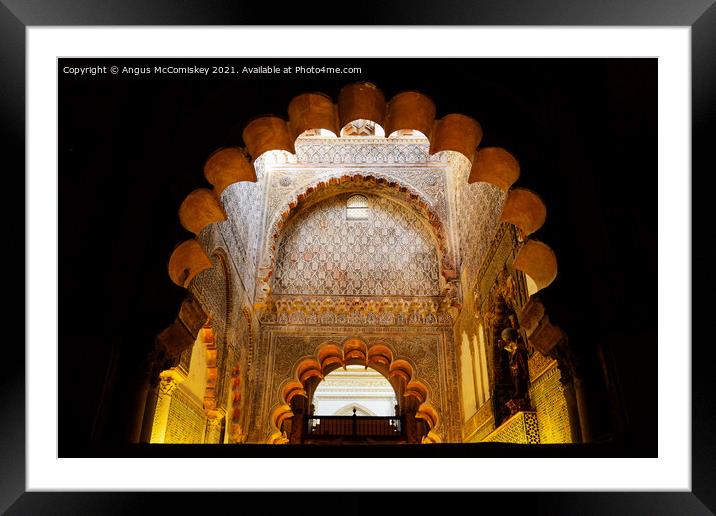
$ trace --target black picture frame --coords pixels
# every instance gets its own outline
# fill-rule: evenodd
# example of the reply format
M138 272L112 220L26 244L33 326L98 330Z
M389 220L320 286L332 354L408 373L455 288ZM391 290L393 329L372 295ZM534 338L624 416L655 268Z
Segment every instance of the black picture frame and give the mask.
M679 2L638 0L602 3L564 0L531 2L526 7L517 0L472 3L449 0L445 2L404 5L400 2L357 8L352 24L539 25L586 25L691 26L692 56L692 178L705 177L716 168L711 139L716 119L716 10L713 0L692 0ZM3 120L1 130L6 176L24 178L25 156L25 31L28 26L115 25L235 25L280 23L335 24L334 8L313 4L309 10L299 5L299 12L275 11L270 5L246 7L227 0L213 2L210 10L199 0L183 2L160 1L150 5L138 0L83 2L72 0L3 0L0 4L0 92ZM510 493L510 510L527 510L539 514L712 514L716 509L716 407L709 383L714 356L703 332L703 324L692 333L692 492L546 493ZM191 509L192 502L183 494L43 492L25 492L25 415L24 348L7 346L6 363L15 365L0 376L4 427L0 447L3 467L0 476L0 509L11 514L122 514L146 510L147 500L167 508ZM707 188L693 188L692 235L708 234L713 216L704 205ZM694 282L693 320L708 320L706 292L708 281ZM706 280L712 255L703 240L693 239L692 259ZM272 506L283 507L294 494L273 493ZM482 494L480 503L504 502L504 493ZM201 498L211 498L211 505L236 495L205 493ZM242 493L242 504L249 508L256 495ZM411 503L424 504L426 494L410 496ZM358 495L354 493L342 498L348 507ZM17 191L24 190L23 181Z

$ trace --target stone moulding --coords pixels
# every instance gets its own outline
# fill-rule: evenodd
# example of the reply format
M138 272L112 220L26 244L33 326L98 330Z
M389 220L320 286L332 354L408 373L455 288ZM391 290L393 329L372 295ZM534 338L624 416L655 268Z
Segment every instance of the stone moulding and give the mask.
M449 326L454 322L449 313L445 311L442 298L356 298L321 296L285 297L277 296L271 298L269 306L261 315L261 324L284 324L309 325L342 324L360 326L372 325L387 326L417 325L440 326Z

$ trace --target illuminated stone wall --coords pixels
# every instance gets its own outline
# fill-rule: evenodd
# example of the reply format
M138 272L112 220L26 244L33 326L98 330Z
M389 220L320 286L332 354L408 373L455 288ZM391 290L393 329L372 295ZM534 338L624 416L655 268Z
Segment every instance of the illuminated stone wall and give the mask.
M530 390L531 401L536 410L541 439L542 443L571 443L571 435L566 402L560 380L560 373L555 361L551 361L550 365L531 383Z
M483 439L484 442L501 442L521 444L541 444L540 433L538 427L538 418L535 412L518 412L505 421L493 432Z
M489 388L488 351L482 319L474 303L474 296L467 295L463 297L463 305L455 325L455 338L460 347L461 395L463 410L463 421L468 423L478 410L490 397ZM475 275L467 271L462 274L461 285L463 292L470 292L470 285L475 283Z
M506 193L496 186L488 183L479 182L468 184L467 180L470 172L471 163L467 158L456 152L446 152L450 157L452 168L450 187L451 194L453 201L458 237L461 272L472 277L477 274L500 225L499 220L506 197Z
M158 406L155 415L153 433L154 437L153 442L174 443L203 443L206 425L206 418L203 405L207 382L207 346L205 342L206 329L201 329L193 347L182 355L182 360L180 364L169 371L172 380L170 384L165 382L161 397L157 402ZM168 411L164 412L159 407L168 404Z
M477 405L475 389L475 381L472 361L472 355L470 349L470 341L466 333L463 332L460 342L460 353L459 357L460 361L461 391L463 414L463 420L467 421L474 415L477 409Z
M206 419L203 409L194 397L184 391L181 386L173 392L169 413L164 443L182 443L193 444L203 443L206 423Z
M494 418L492 412L491 401L489 398L475 413L472 417L467 420L463 426L463 442L481 442L495 429L494 424Z

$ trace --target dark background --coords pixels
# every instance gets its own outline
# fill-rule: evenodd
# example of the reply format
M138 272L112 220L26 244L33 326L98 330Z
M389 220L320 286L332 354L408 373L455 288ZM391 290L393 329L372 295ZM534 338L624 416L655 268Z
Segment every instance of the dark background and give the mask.
M563 328L575 346L598 365L597 344L608 351L607 360L619 385L617 413L601 415L615 427L626 417L630 445L636 454L656 457L657 415L657 146L657 59L174 59L168 60L60 59L59 66L59 456L95 454L99 443L106 454L121 443L121 418L125 416L124 395L156 335L173 321L186 291L170 282L166 265L174 246L193 235L180 226L176 212L185 196L195 188L209 186L202 174L203 161L219 146L242 145L241 132L250 117L270 113L285 117L290 98L307 91L322 91L336 99L341 86L356 81L371 81L383 90L387 99L404 90L418 90L435 100L438 117L458 112L478 119L485 133L480 146L502 146L515 155L523 169L516 185L537 191L547 206L547 222L533 237L550 245L557 255L559 271L556 281L539 294L553 322ZM186 75L115 76L107 75L76 77L61 73L62 66L152 66L156 64L180 66L201 65L360 66L363 73L352 75L244 75L201 77Z

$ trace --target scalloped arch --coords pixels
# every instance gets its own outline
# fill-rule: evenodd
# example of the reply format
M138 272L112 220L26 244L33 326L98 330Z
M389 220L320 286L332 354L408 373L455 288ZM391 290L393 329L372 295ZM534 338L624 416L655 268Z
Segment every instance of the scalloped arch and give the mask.
M553 282L557 275L557 261L554 251L548 246L542 242L534 239L529 239L520 249L513 263L514 268L526 274L533 283L529 293L531 295L544 288Z
M209 224L227 220L222 208L217 201L224 189L229 185L238 181L256 181L256 174L252 163L265 152L280 150L295 154L295 141L305 130L326 129L339 136L342 127L355 120L369 120L384 127L388 138L392 132L402 129L420 131L430 140L430 155L445 151L459 152L471 162L472 167L468 183L479 182L492 183L507 192L520 175L519 162L505 149L494 147L478 148L482 138L482 129L478 121L466 115L453 113L436 120L437 109L432 99L418 91L405 91L397 94L387 101L383 92L371 82L358 82L345 85L340 91L336 104L330 96L320 92L304 93L292 98L288 106L288 121L275 115L258 116L246 124L242 134L249 156L240 148L219 149L208 158L204 168L205 177L214 187L213 191L191 192L179 212L182 225L196 234ZM509 205L506 220L517 225L527 235L540 227L540 203L533 202L527 206L516 207ZM270 226L268 254L273 262L272 249L279 219ZM260 294L267 292L266 280L271 271L270 265L263 273L263 284L255 291ZM438 233L442 230L440 220L436 216L428 220ZM519 204L517 197L513 194L513 203ZM184 280L175 282L183 286ZM310 194L310 187L303 195ZM452 265L443 264L448 270Z
M430 403L430 396L427 384L415 375L415 368L406 357L394 359L395 353L390 344L379 342L369 345L363 339L356 337L348 337L340 344L334 340L327 340L316 347L312 355L302 357L292 367L293 374L279 386L279 402L271 412L272 435L268 443L281 444L286 442L280 430L283 420L292 417L293 413L290 407L291 401L295 396L307 397L306 383L313 377L322 378L337 366L341 367L348 365L355 357L367 367L371 367L385 376L390 380L402 382L404 388L403 397L415 397L420 404L415 417L425 420L433 436L438 437L433 431L439 422L438 413ZM431 439L424 442L438 442Z

